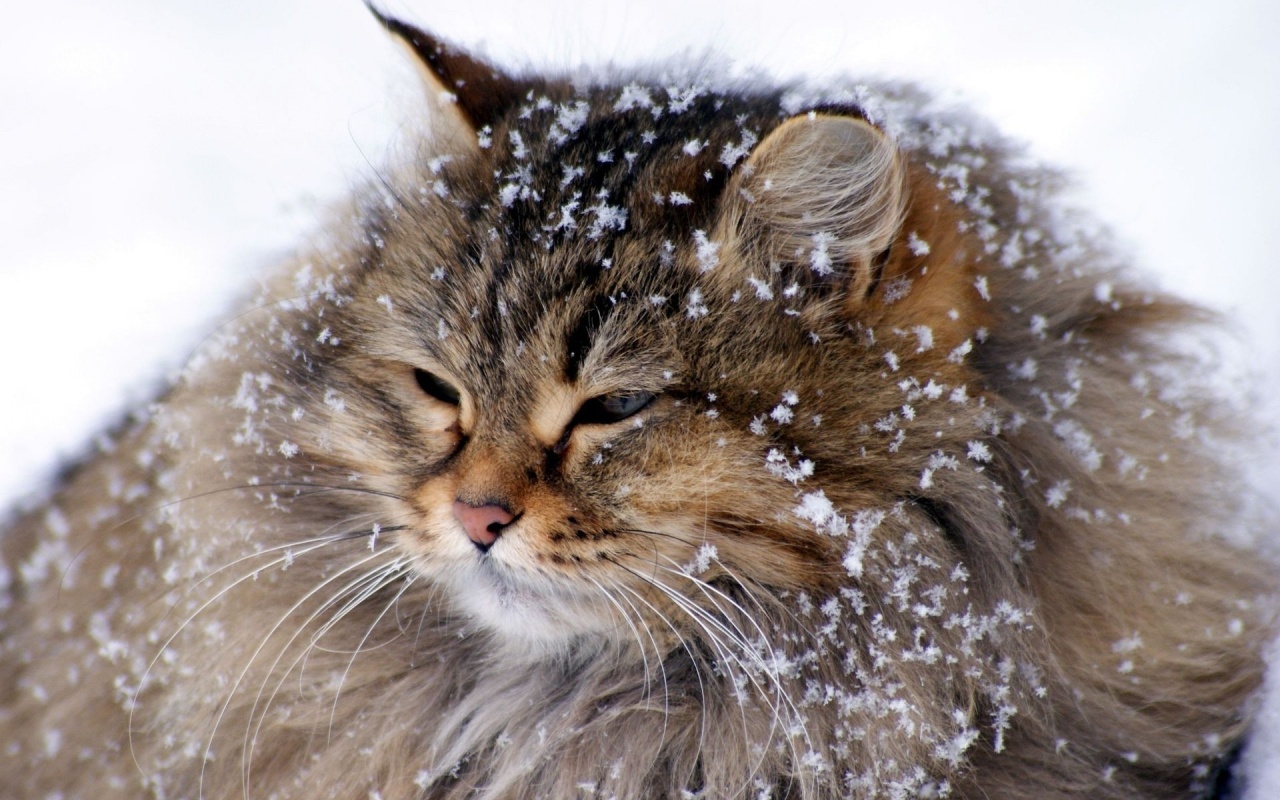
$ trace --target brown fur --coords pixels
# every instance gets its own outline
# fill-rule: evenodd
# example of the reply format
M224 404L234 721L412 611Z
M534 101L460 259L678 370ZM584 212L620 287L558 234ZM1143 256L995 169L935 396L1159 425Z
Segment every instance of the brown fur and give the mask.
M1053 179L956 114L925 115L923 98L900 87L795 102L781 90L608 79L581 90L555 78L510 78L400 22L383 21L422 61L436 110L434 138L335 216L323 241L280 268L259 300L191 363L179 384L8 526L0 542L12 579L0 623L0 785L22 797L305 798L762 797L1175 798L1205 790L1216 762L1244 736L1270 630L1269 571L1241 542L1243 490L1229 463L1236 437L1199 367L1166 340L1201 323L1200 311L1137 286L1100 246L1056 218ZM516 516L487 553L477 551L450 510L455 502L503 507ZM591 404L652 396L643 410L599 423ZM436 396L423 371L459 393L457 405Z

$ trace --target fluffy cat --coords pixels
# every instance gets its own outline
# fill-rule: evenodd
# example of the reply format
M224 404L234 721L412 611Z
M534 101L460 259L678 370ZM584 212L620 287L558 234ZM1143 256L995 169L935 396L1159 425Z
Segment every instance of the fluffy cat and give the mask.
M379 176L190 362L179 383L64 474L48 500L13 517L0 537L0 783L11 796L205 798L1186 797L1212 793L1217 765L1244 736L1271 626L1271 569L1245 546L1244 490L1230 463L1237 434L1198 365L1173 342L1205 314L1138 284L1053 204L1055 179L973 121L899 85L811 95L794 88L720 84L694 74L571 80L506 74L404 23L379 17L420 63L432 103L432 130L408 162Z

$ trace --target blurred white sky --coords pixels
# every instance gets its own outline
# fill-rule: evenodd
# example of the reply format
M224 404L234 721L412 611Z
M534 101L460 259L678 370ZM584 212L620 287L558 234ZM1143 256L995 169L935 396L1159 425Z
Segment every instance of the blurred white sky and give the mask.
M50 468L177 364L227 310L254 272L305 234L317 204L340 194L383 155L417 95L411 75L358 0L47 0L7 9L0 33L0 499L31 489ZM582 62L632 64L711 47L736 61L782 76L873 75L913 79L961 95L1044 158L1072 170L1081 184L1078 202L1112 225L1140 268L1158 274L1163 285L1228 311L1238 319L1253 348L1249 361L1259 369L1280 373L1280 271L1274 266L1280 246L1280 3L1269 0L1170 3L1100 0L1050 4L1019 2L821 3L808 1L719 3L687 0L536 2L435 3L424 0L388 0L386 7L509 66L566 67Z

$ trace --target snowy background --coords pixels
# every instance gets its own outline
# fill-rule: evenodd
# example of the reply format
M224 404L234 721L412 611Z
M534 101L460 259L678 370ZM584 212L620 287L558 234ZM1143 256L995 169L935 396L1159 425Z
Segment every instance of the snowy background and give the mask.
M305 235L320 207L381 162L419 99L410 69L357 0L48 0L11 6L0 17L0 431L0 502L31 490L96 430L151 393L225 313L256 272ZM1133 262L1167 288L1222 310L1234 321L1240 339L1235 358L1259 374L1271 418L1280 420L1280 72L1280 4L1272 0L1225 0L1173 3L1095 0L1056 4L943 0L905 4L677 0L544 2L504 0L447 4L422 0L387 0L384 7L509 66L542 68L605 63L634 64L707 48L777 76L879 75L916 80L964 100L1078 179L1074 201L1111 225ZM1258 466L1259 481L1280 497L1280 457Z

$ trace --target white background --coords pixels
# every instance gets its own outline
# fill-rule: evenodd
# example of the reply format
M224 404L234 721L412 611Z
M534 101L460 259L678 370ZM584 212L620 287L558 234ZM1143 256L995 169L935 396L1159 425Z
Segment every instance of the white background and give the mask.
M144 400L228 309L256 272L305 235L318 208L380 163L418 96L411 72L357 0L48 0L10 5L0 16L0 500L37 488L54 465L131 404ZM963 99L1078 179L1075 200L1112 225L1122 248L1166 287L1225 311L1241 333L1235 357L1260 373L1273 418L1280 419L1280 310L1280 3L1270 0L1008 2L824 3L801 0L712 4L699 0L445 3L397 0L387 7L507 66L539 68L650 61L707 48L780 76L881 75L915 80ZM1280 489L1279 473L1259 465L1259 480Z
M403 60L357 0L45 0L0 14L0 410L0 498L37 487L59 456L75 452L89 435L153 389L225 312L259 269L290 247L312 224L315 210L383 161L398 125L411 118L417 88ZM1072 171L1080 187L1075 199L1111 225L1135 262L1173 290L1202 300L1238 319L1248 363L1270 374L1280 363L1280 46L1280 4L1267 0L1165 3L1095 0L1048 4L1019 2L823 3L800 0L714 4L692 0L637 3L493 1L478 5L396 0L387 7L508 66L548 67L648 61L708 48L781 77L878 74L913 79L963 98L1045 158Z

